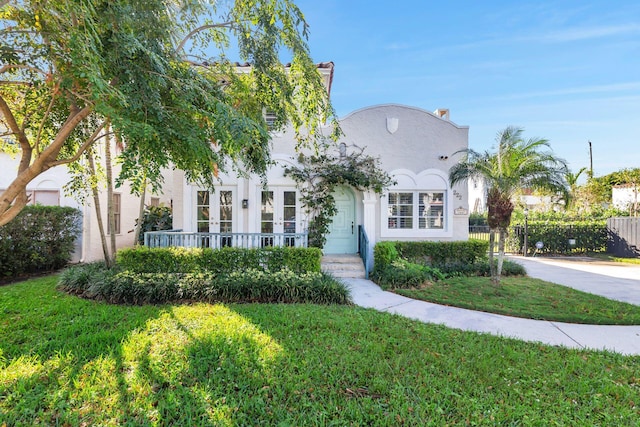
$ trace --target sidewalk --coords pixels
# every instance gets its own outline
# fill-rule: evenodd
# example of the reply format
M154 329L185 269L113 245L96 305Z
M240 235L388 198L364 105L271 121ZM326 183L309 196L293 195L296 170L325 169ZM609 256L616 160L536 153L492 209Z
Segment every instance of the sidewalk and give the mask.
M634 326L584 325L526 319L481 312L446 306L415 300L385 291L371 281L363 279L342 279L350 289L354 303L360 306L400 315L427 323L435 323L458 329L515 338L523 340L580 349L608 350L627 355L640 355L640 325ZM568 262L554 262L553 266L541 258L527 259L523 263L532 277L546 276L557 280L541 278L557 283L559 279L575 287L588 287L600 294L614 292L607 289L594 289L603 283L615 290L615 294L623 300L628 299L622 294L627 291L630 295L629 300L634 300L640 293L640 274L634 279L618 278L614 274L624 274L608 268L597 272L590 271L593 266L587 268L576 264L573 269L564 265ZM520 258L511 258L520 263Z

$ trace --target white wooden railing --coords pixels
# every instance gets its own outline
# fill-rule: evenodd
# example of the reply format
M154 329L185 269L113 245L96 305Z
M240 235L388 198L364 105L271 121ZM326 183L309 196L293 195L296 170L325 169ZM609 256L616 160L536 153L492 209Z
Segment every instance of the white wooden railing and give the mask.
M265 247L281 246L296 247L307 247L308 243L308 237L307 233L207 233L175 231L153 231L144 233L144 245L150 248L159 247L183 247L212 248L216 249L224 247L258 248Z

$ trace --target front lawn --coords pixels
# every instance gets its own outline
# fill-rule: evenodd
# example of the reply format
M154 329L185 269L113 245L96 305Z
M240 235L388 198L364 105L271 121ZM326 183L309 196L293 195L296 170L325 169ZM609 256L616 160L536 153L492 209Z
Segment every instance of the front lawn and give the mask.
M635 425L640 417L640 357L627 357L605 352L569 350L423 324L397 316L350 306L223 304L120 306L77 298L55 291L56 276L0 287L0 425L125 425L148 426L190 425L207 426L302 425L382 425Z
M432 283L428 283L416 289L395 289L394 292L411 298L469 309L519 317L573 323L622 325L640 325L640 306L616 301L563 286L528 277L502 277L500 286L493 285L488 277L455 277Z

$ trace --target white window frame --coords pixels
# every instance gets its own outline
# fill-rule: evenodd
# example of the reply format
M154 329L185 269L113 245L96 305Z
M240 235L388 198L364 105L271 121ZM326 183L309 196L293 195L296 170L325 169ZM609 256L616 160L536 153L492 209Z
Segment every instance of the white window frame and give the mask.
M430 169L417 174L407 170L398 170L391 173L398 183L396 186L392 187L382 196L380 206L380 236L384 238L417 239L453 238L453 209L452 192L446 176L442 171ZM419 193L442 193L444 202L442 219L443 223L443 228L420 228L419 204ZM412 193L412 227L402 229L389 227L390 210L389 193Z

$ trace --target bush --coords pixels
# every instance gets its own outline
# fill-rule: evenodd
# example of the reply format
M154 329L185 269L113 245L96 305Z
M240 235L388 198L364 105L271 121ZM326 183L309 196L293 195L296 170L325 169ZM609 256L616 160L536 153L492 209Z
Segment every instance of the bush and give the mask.
M388 289L416 287L428 281L434 281L453 276L490 276L489 265L486 254L488 242L471 239L467 241L441 242L422 241L418 242L396 242L386 241L377 243L374 249L374 270L370 277L383 288ZM505 259L502 274L506 276L527 274L524 268L518 264Z
M527 229L528 234L527 238L529 253L535 252L535 243L542 240L544 247L537 253L546 254L569 254L593 252L606 252L608 236L606 221L602 220L588 220L588 221L560 222L536 221L529 221ZM511 228L511 232L507 241L507 249L513 252L520 252L524 244L524 225L517 225ZM569 246L569 239L575 239L575 246Z
M372 280L374 281L384 289L392 289L418 287L427 282L444 279L444 276L438 269L423 265L415 264L402 259L397 259L391 263L380 268L375 269L371 276Z
M228 274L235 271L254 269L275 272L285 268L297 273L320 272L322 252L317 248L303 248L279 247L260 249L233 248L229 247L219 249L201 248L153 248L137 247L123 249L117 252L117 264L124 270L140 273L185 273L208 272L219 274Z
M429 265L437 268L448 263L458 263L472 264L480 260L485 258L488 248L488 242L474 239L466 241L451 241L447 242L431 241L421 241L415 242L409 241L393 242L399 256L407 260L415 263Z
M228 274L221 275L210 272L190 273L140 273L129 271L108 270L103 264L90 264L82 266L71 267L61 274L58 289L87 298L122 304L154 304L183 301L226 302L295 303L346 304L350 301L349 292L345 285L329 276L319 272L312 272L301 274L285 269L274 272L266 272L261 269L239 269Z
M490 277L490 271L488 259L483 259L472 264L458 263L450 263L440 266L439 269L446 277L464 276L481 276ZM522 265L505 259L503 262L502 276L522 276L526 275L526 271ZM497 260L494 260L494 264L497 264Z
M398 251L397 251L395 246L395 242L389 241L382 241L377 243L374 247L374 269L383 269L392 264L392 262L398 259L399 257Z
M17 276L21 274L55 270L65 266L70 260L74 250L75 242L80 231L80 211L71 207L48 206L27 206L10 222L0 228L0 276Z
M139 244L144 245L144 233L150 231L171 230L173 226L173 222L171 208L167 206L148 206L144 211L142 222L140 227ZM136 226L138 221L136 220Z

